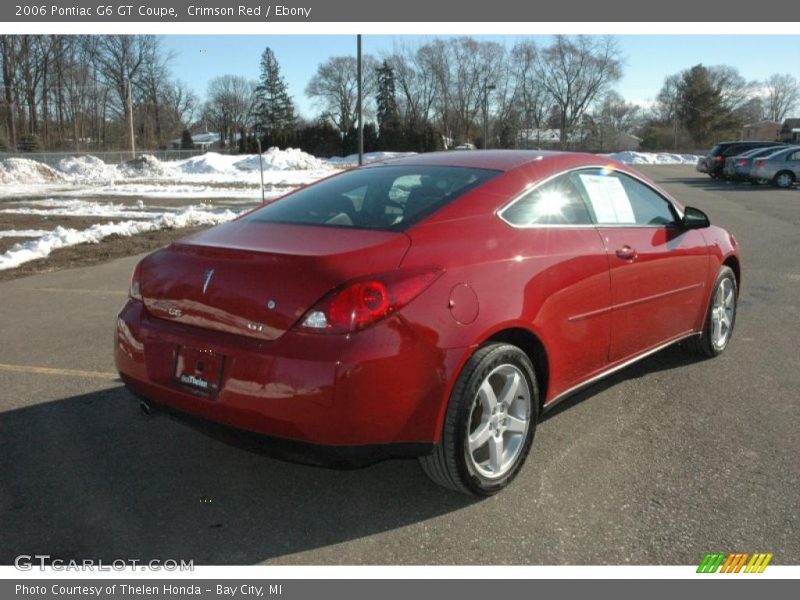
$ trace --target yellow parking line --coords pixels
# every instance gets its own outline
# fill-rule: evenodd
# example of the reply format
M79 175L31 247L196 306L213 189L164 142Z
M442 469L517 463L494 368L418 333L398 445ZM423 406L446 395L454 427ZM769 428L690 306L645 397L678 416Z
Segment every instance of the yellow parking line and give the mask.
M36 288L36 291L51 292L59 293L60 292L84 294L111 295L120 296L127 296L128 292L119 290L96 290L76 289L43 287L45 288Z
M106 372L66 369L6 364L0 363L0 371L38 374L56 376L65 376L95 379L110 380L118 380L118 374L111 372Z

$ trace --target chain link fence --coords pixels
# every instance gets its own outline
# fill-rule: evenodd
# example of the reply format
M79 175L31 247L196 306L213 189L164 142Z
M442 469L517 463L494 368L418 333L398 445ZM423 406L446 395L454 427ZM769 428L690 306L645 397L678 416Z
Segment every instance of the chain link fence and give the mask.
M81 152L80 152L0 152L0 160L11 158L23 158L38 161L54 167L63 159L71 157L91 156L99 158L107 164L120 164L131 160L134 156L130 151ZM145 150L135 152L135 158L147 155L151 155L162 161L179 160L205 154L204 150L199 149L189 150L169 149L171 150Z

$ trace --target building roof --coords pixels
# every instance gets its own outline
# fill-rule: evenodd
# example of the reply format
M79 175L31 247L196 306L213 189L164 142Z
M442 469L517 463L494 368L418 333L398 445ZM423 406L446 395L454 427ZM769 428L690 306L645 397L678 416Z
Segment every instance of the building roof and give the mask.
M796 128L800 127L800 118L788 118L783 123L782 131L787 131Z
M746 124L743 126L744 128L755 127L767 124L769 125L773 125L780 126L781 124L780 122L769 120L763 120L752 123Z

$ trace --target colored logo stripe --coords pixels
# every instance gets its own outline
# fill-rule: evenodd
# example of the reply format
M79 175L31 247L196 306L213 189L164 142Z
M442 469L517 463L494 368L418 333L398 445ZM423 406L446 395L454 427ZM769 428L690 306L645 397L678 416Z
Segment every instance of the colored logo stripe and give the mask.
M766 567L774 555L770 553L761 553L759 554L754 554L744 571L746 573L763 573Z
M715 573L726 557L726 553L719 552L721 553L707 553L701 562L696 572L701 573Z
M716 552L706 554L695 572L700 573L737 573L741 572L748 573L763 573L765 569L773 557L772 553L755 553L751 555L748 553L730 553Z

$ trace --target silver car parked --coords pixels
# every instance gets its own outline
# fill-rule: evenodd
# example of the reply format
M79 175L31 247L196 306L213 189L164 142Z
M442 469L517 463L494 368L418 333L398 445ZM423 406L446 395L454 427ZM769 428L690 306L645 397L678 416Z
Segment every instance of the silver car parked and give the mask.
M800 146L792 146L777 151L767 156L755 159L750 174L750 178L755 181L768 181L781 188L790 188L796 182L800 180Z

